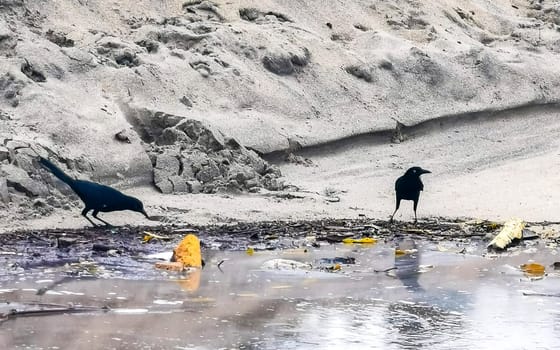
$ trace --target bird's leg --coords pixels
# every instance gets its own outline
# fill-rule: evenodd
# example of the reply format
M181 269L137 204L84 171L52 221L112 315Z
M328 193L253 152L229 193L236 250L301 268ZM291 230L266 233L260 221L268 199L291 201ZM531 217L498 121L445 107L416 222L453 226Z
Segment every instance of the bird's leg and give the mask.
M390 218L389 222L392 223L393 223L393 218L399 208L401 199L397 197L396 208Z
M93 217L102 222L107 226L110 227L114 227L111 224L104 220L98 217L97 215L99 212L99 210L94 210L92 214L93 216Z
M390 215L390 219L389 222L392 223L393 223L393 219L395 214L397 211L397 209L395 209L395 210L391 216Z
M81 213L81 215L85 217L94 227L98 227L100 225L98 225L91 220L87 215L88 211L89 213L90 208L86 207L86 209L85 207Z
M418 201L416 201L418 200L414 201L414 207L413 205L414 211L414 217L415 215L414 222L416 225L417 221L417 213L416 213Z

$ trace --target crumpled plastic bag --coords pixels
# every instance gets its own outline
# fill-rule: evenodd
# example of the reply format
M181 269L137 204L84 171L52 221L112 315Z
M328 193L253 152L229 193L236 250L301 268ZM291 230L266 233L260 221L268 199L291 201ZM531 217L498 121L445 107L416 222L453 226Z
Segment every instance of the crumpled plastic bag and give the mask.
M517 239L519 240L523 238L523 230L526 224L523 220L518 218L514 218L506 222L503 227L499 234L488 244L487 248L492 249L492 248L500 250L506 249L513 241Z

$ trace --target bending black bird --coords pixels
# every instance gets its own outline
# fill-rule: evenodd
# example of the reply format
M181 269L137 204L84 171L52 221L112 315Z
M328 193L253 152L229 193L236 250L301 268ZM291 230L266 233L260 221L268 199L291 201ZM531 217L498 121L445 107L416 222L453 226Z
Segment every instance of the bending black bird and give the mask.
M396 208L391 216L390 221L391 223L395 214L399 208L401 200L410 200L414 201L414 212L415 218L414 222L417 222L417 218L416 213L420 193L424 188L423 184L420 178L420 175L428 173L432 173L431 172L420 167L411 167L406 171L404 175L398 178L395 183L396 199Z
M97 216L99 212L106 212L126 210L130 210L138 212L149 218L143 207L143 203L138 199L124 194L117 190L110 187L89 181L73 179L50 161L40 156L40 163L54 174L58 178L71 187L73 191L77 194L84 203L85 207L81 213L92 225L97 226L86 214L93 209L93 217L104 223L106 225L110 226L110 224Z

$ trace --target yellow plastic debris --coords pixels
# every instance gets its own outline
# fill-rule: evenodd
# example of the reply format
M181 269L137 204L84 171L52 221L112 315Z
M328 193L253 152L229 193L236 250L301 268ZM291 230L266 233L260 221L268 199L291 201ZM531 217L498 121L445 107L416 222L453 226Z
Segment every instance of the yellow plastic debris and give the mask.
M200 246L200 241L196 236L192 234L185 235L185 237L174 250L172 261L179 262L183 263L185 267L202 267L202 262Z
M172 238L165 236L163 236L152 233L148 231L143 231L144 235L142 241L143 243L147 243L151 241L153 239L169 240Z
M535 263L529 263L527 264L522 264L520 267L523 272L530 276L535 276L535 277L539 276L543 276L545 272L545 268L543 265Z
M525 222L517 217L506 222L503 227L499 234L489 243L487 247L489 248L494 247L492 248L504 249L515 239L522 239L522 232L525 226Z
M343 243L348 244L358 243L359 244L373 244L377 242L377 240L373 238L367 237L358 239L350 238L344 238L342 241Z
M250 256L252 256L254 253L254 248L250 247L246 249L246 254Z
M500 224L496 222L491 221L487 223L487 227L491 229L496 229L500 227L501 226Z

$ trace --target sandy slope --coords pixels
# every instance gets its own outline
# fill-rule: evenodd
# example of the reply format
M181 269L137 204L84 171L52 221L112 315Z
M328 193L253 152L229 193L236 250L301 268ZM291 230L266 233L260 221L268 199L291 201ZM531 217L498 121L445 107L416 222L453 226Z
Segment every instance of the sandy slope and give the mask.
M269 193L245 195L163 195L150 188L137 188L129 192L145 200L150 214L162 216L165 223L192 224L225 223L234 221L316 219L321 217L356 218L360 215L376 218L389 217L394 205L393 181L409 166L416 163L434 172L424 176L425 190L420 199L419 217L440 216L504 220L514 216L530 221L560 221L559 206L560 182L557 175L560 160L558 132L560 128L560 108L550 107L503 113L493 116L490 121L442 124L436 128L428 128L413 135L408 135L409 139L399 144L380 143L374 139L353 141L341 146L323 148L302 154L313 162L313 167L281 162L281 167L289 182L301 188L291 193L294 199L277 198L285 193ZM79 227L87 224L79 215L78 208L71 211L59 211L57 215L16 223L15 227L25 228L60 227ZM103 216L114 224L158 224L144 219L134 213L111 213ZM404 202L396 220L412 220L412 202ZM13 229L15 223L2 223L0 230ZM325 193L340 198L340 202L329 202Z
M552 4L529 1L343 1L326 3L318 0L248 1L167 1L151 0L111 2L99 0L28 2L16 0L0 3L0 46L0 86L4 97L0 99L0 141L14 139L34 142L79 165L74 175L112 183L142 198L153 212L175 221L199 223L257 219L366 216L387 217L393 208L392 182L410 165L417 164L434 171L425 177L426 191L421 199L420 214L501 218L518 215L531 220L557 219L555 195L559 193L556 183L558 111L552 104L558 102L560 37L557 9ZM287 181L305 191L295 194L304 198L280 199L272 195L162 195L151 188L153 169L137 131L148 127L133 116L144 112L158 124L158 115L164 114L207 121L280 165ZM17 222L1 222L1 227L82 225L76 211L56 210L56 214L37 222L26 218L39 215L4 206L2 218L15 217ZM276 151L288 149L290 140L304 146L298 154L312 160L314 167L285 163ZM45 82L33 81L20 70L26 59L47 78ZM393 144L388 133L398 122L411 127L405 129L406 142ZM71 47L49 40L49 29L74 42ZM123 129L132 133L130 145L115 141L114 134ZM108 214L115 223L137 222L130 215ZM266 67L266 61L290 66L274 73ZM327 202L324 192L340 197L340 202ZM400 218L409 219L412 211L406 204ZM251 16L241 15L243 9L251 9ZM159 49L150 51L148 41ZM479 111L504 111L496 114Z
M189 7L195 15L182 8L184 1L121 1L118 6L105 1L58 1L28 4L36 28L16 22L11 16L8 24L18 42L13 56L3 61L3 70L11 72L26 83L19 106L8 111L24 125L34 123L43 142L59 137L48 145L69 153L76 143L90 141L89 147L108 138L104 134L128 126L126 105L133 109L143 108L210 121L246 145L265 152L286 148L288 137L309 145L369 131L393 128L396 120L409 125L441 116L467 112L557 101L560 81L556 64L560 37L551 11L530 9L531 4L519 3L514 9L509 1L444 1L440 2L376 1L334 2L325 7L323 1L266 1L216 2L214 8L219 17L194 5ZM280 75L268 71L262 63L266 57L292 57L308 52L309 57L293 72ZM30 83L16 70L24 57L47 75L46 83ZM75 46L61 48L46 39L44 33L50 29L64 33L75 42ZM254 22L240 18L239 11L245 7L284 16L291 22L282 21L276 16L260 15ZM130 67L114 61L120 51L128 51L138 60ZM159 44L157 52L148 52L137 43L147 38ZM57 130L65 122L73 128L71 137ZM192 108L179 101L184 95L192 102ZM104 153L120 146L110 141ZM90 159L104 159L105 155L87 154ZM40 105L50 113L38 113ZM363 78L347 73L350 68Z

